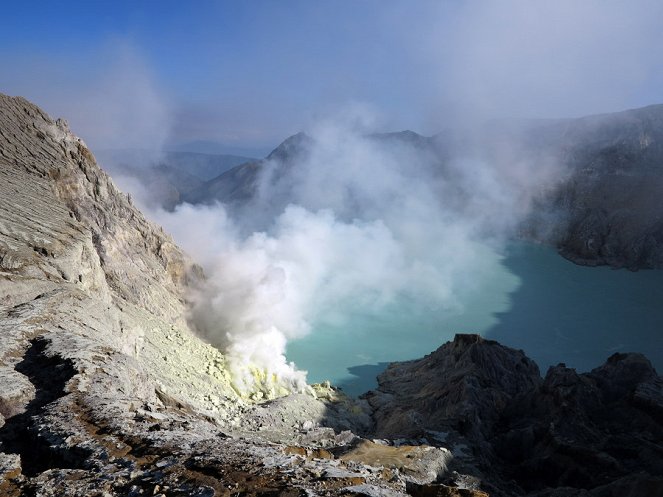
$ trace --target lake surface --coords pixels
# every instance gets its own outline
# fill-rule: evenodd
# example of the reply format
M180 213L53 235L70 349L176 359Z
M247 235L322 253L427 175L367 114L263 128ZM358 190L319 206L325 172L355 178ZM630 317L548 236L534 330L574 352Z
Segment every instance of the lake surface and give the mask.
M395 303L376 315L353 311L343 322L314 324L311 334L288 345L287 357L301 369L307 370L309 382L331 381L352 395L357 395L377 386L375 377L389 362L420 358L452 339L455 333L477 333L511 347L521 349L539 365L543 376L549 366L563 362L581 372L588 371L600 365L615 352L642 352L650 359L659 372L663 371L663 271L631 271L578 266L562 258L551 248L532 244L518 243L510 246L503 255L490 250L489 262L479 277L481 284L458 295L460 306L453 309L422 309L405 301Z

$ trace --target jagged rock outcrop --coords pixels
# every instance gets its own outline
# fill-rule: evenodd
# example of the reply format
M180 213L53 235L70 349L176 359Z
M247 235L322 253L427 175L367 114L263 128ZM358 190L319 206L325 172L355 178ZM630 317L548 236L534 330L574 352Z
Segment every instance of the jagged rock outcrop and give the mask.
M604 486L616 481L637 476L650 485L658 480L659 494L663 494L663 418L657 405L663 401L663 378L658 376L648 360L640 354L615 354L603 365L585 374L579 374L563 365L550 368L540 388L517 399L502 416L501 426L495 432L493 442L496 452L504 455L502 465L505 477L514 477L527 491L541 490L547 487L563 487L589 489ZM604 489L602 495L609 491Z
M456 335L455 339L424 358L410 363L393 363L379 377L379 395L368 397L374 408L377 435L390 438L399 437L411 438L423 435L426 429L439 431L449 427L446 423L453 422L452 428L461 433L480 439L490 432L498 419L500 407L507 405L514 396L530 390L540 382L539 370L536 364L522 353L499 346L497 342L487 341L477 335Z
M550 368L544 379L540 378L537 366L521 352L475 335L457 335L454 340L421 360L393 364L378 378L379 388L365 397L374 408L377 436L433 440L450 447L456 459L451 466L480 477L491 495L513 495L620 496L625 489L649 489L641 495L663 495L663 417L660 412L663 401L663 381L646 358L639 354L615 354L603 365L587 373L579 374L563 365Z

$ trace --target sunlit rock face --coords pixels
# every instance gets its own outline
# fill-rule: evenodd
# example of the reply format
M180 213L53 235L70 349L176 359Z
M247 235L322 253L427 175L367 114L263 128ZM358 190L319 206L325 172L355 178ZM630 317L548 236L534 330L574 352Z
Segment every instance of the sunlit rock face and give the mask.
M154 399L156 389L203 410L214 408L204 397L212 393L233 399L237 397L230 385L227 374L210 374L207 363L223 365L223 357L214 349L198 341L187 328L185 303L187 283L200 277L200 272L161 229L148 222L96 164L94 158L83 142L69 132L64 121L54 121L23 99L2 97L2 161L0 243L3 305L12 324L3 342L6 354L16 354L15 364L31 340L40 339L49 343L64 340L73 342L57 353L68 359L82 361L78 369L96 373L103 382L127 381L108 391L107 396L123 389L127 395L138 393L138 398ZM114 361L100 368L101 356L119 354L135 367L113 374ZM87 378L79 380L79 388L93 381ZM92 344L100 350L91 352Z

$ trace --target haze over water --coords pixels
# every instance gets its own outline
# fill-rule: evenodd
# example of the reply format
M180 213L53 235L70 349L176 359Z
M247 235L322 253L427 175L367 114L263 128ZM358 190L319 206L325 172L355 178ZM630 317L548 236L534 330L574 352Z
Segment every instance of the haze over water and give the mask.
M509 246L504 256L487 248L488 270L477 276L478 285L458 296L458 307L442 309L423 309L415 303L400 300L377 314L353 310L342 319L328 319L314 323L313 331L306 337L288 344L287 357L301 369L307 370L309 382L331 381L353 395L358 395L376 386L375 376L390 362L421 358L452 338L455 333L477 333L511 347L521 349L538 364L543 376L549 366L562 362L582 372L598 367L613 353L636 351L645 353L659 371L663 370L663 350L659 337L663 322L663 272L654 270L634 272L607 268L578 266L562 258L552 248L526 243L516 243Z

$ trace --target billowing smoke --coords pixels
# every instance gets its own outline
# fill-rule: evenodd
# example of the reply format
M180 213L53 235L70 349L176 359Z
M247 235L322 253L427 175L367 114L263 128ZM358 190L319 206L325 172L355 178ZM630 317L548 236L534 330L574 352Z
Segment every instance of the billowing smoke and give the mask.
M230 21L244 36L237 38L232 30L218 29L214 9L200 11L203 37L189 37L189 16L181 16L186 25L162 24L173 36L156 39L153 34L160 19L148 16L150 29L130 39L111 37L86 49L57 51L7 42L0 54L9 70L0 72L2 91L26 96L54 115L66 116L108 168L100 149L140 150L131 159L148 167L160 155L152 153L170 142L206 139L255 144L272 142L282 129L308 128L309 136L298 136L260 165L255 182L250 182L250 198L224 205L180 205L174 212L154 211L164 198L152 177L111 171L113 177L139 201L205 269L208 281L192 291L190 323L206 338L229 353L239 388L288 384L301 389L304 376L287 363L284 353L289 340L313 331L314 324L327 320L341 322L354 312L368 309L375 313L397 299L406 299L413 308L456 309L462 291L480 284L487 250L498 250L528 216L533 202L564 177L557 145L505 121L482 127L476 124L507 117L563 117L618 110L660 101L663 3L653 0L626 2L607 0L539 2L507 0L500 2L391 2L376 9L370 3L351 9L303 5L289 13L274 4ZM303 124L326 110L356 99L381 109L393 128L408 126L433 132L446 128L473 127L473 132L447 133L430 140L408 133L387 136L370 134L386 126L356 107L311 127ZM70 29L61 46L77 47L79 31Z
M405 299L413 308L452 310L461 305L456 295L474 285L481 285L482 266L488 246L496 248L526 214L532 199L558 177L554 161L520 162L520 153L512 149L498 153L503 161L484 162L481 153L449 157L437 141L409 133L372 135L362 114L347 113L341 118L330 119L317 125L309 135L297 135L288 141L262 165L251 200L241 205L181 205L172 213L162 212L156 217L203 266L209 279L191 295L193 305L189 321L205 338L228 354L238 389L272 389L280 384L296 390L304 388L306 375L287 362L285 354L288 341L311 332L313 322L343 320L354 312L376 313L397 299Z

